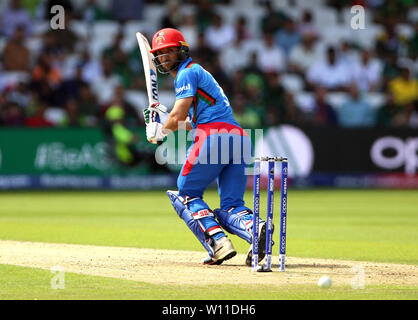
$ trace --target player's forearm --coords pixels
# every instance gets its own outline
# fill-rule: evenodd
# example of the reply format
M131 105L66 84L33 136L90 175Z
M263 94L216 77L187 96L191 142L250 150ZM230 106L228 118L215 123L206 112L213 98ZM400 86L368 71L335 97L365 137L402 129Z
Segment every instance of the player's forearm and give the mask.
M180 129L189 130L193 129L192 128L191 123L187 119L183 119L183 117L179 117L175 115L170 115L163 127L164 132L165 131L176 131Z
M191 130L191 125L188 119L188 112L193 99L193 97L187 97L189 98L184 98L176 100L174 107L170 113L168 118L163 127L163 130L168 131L168 130L173 131L177 131L178 129L182 129Z

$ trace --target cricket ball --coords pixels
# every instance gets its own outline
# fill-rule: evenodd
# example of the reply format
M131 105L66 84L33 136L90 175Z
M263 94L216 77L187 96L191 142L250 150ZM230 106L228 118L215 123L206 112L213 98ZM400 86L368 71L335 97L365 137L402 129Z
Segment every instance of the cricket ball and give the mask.
M330 280L332 279L327 276L322 276L318 281L318 286L321 288L327 288L331 287L332 281Z

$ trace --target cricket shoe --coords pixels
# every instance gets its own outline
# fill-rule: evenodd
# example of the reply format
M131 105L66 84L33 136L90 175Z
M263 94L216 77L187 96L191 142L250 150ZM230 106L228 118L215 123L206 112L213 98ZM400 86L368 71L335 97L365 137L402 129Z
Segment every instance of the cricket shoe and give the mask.
M218 240L214 240L214 245L211 247L213 247L214 255L213 257L208 256L202 260L202 263L208 265L219 265L223 263L225 261L230 259L234 257L237 253L232 244L231 240L226 237L223 237Z
M266 252L266 222L264 221L260 221L259 226L259 233L258 246L259 250L258 257L258 262L260 262L264 259ZM253 247L252 243L246 255L245 263L246 265L251 267L252 263L252 257ZM272 228L274 232L274 224ZM271 244L274 245L274 242Z

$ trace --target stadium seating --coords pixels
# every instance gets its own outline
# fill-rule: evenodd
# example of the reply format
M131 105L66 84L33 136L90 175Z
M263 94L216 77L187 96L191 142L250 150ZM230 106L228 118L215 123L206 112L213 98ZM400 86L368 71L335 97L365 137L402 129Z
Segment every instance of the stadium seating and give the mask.
M102 21L92 24L92 32L90 42L90 52L94 59L100 59L102 53L104 49L108 47L113 43L114 39L121 28L119 23L112 21Z
M304 86L303 79L299 76L295 74L282 74L280 77L280 81L282 85L283 85L285 89L293 93L297 93L303 91Z
M90 34L89 35L90 29L88 23L78 20L73 20L70 25L70 29L77 34L77 36L83 39L85 39L89 38Z

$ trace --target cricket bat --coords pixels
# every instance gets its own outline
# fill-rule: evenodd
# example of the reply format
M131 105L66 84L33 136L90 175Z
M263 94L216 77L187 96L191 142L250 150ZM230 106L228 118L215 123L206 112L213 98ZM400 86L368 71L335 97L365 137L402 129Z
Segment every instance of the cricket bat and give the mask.
M157 72L156 67L152 60L153 56L150 52L151 48L147 39L144 35L137 31L136 35L142 59L143 67L145 75L147 93L148 95L149 105L158 102L158 91L157 76Z
M157 73L156 67L153 61L153 56L150 52L151 48L147 39L144 35L137 31L136 35L141 55L145 77L147 93L148 97L149 105L159 102L158 94L158 90ZM160 145L163 143L160 141L156 144Z

